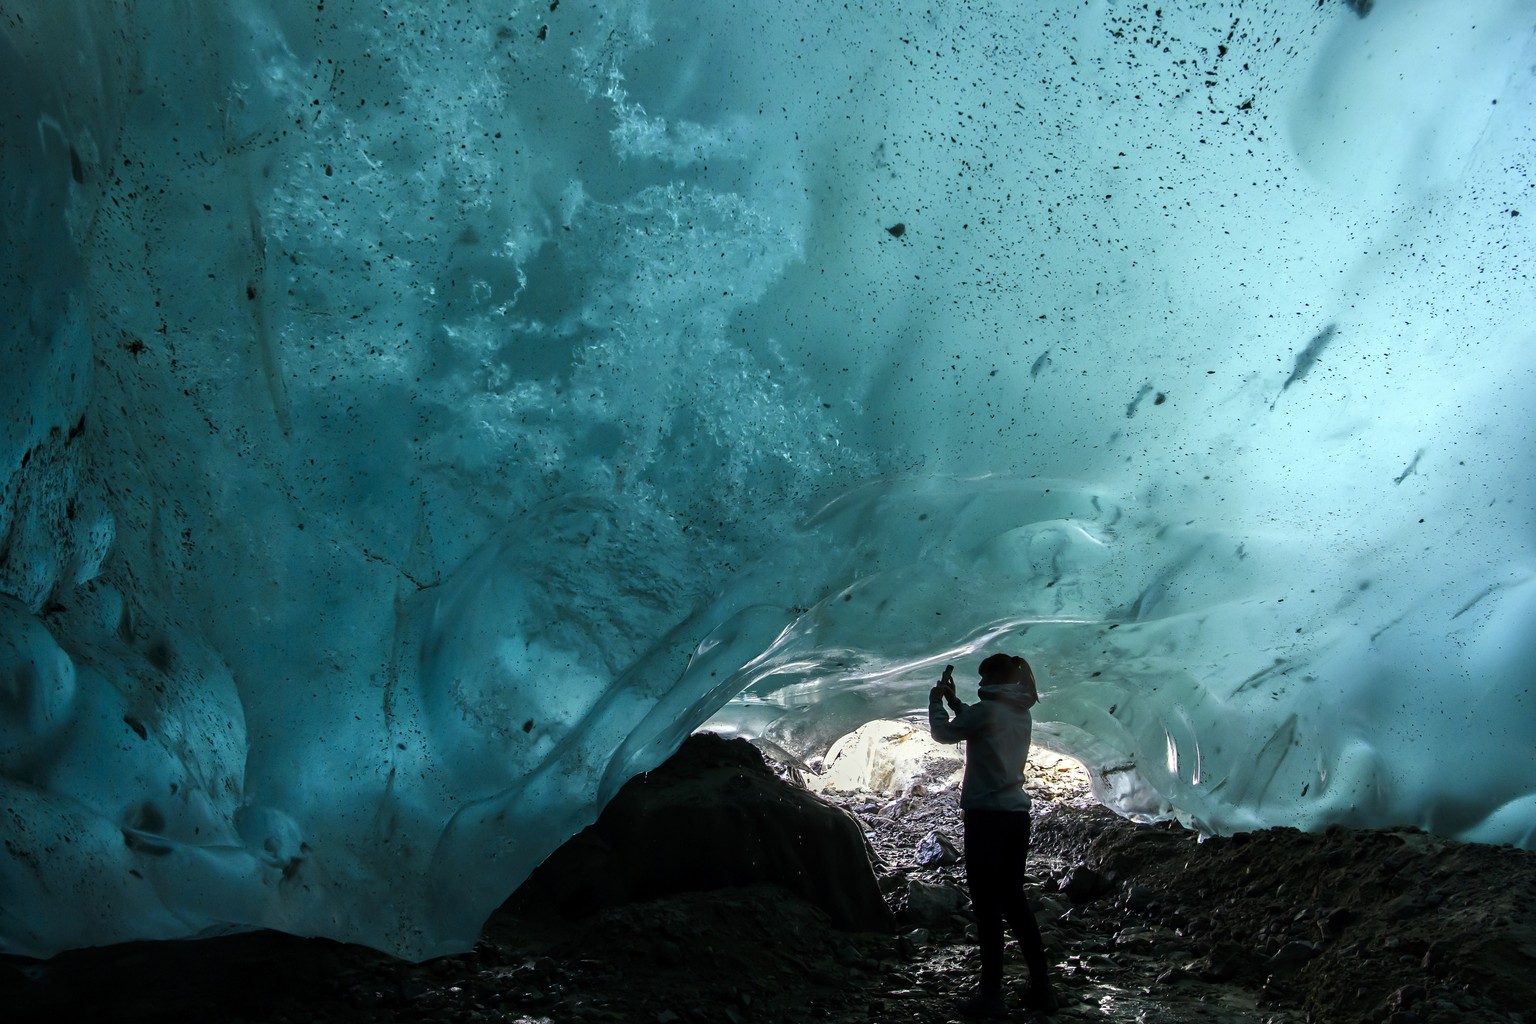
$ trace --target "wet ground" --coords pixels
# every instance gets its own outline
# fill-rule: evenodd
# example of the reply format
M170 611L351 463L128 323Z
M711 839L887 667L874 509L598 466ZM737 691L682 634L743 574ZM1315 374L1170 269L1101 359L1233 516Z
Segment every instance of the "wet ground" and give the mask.
M0 1002L9 1021L489 1022L686 1024L807 1021L939 1023L960 1020L955 1004L970 991L976 951L963 892L955 789L936 775L891 798L851 792L834 798L860 821L877 861L877 878L898 924L891 932L841 932L818 910L772 885L678 894L604 909L576 921L507 907L493 916L474 951L421 964L404 964L360 947L263 933L202 942L141 944L66 954L48 962L0 961ZM1030 885L1064 1005L1054 1020L1073 1022L1288 1024L1346 1022L1536 1024L1536 853L1445 841L1414 831L1269 831L1204 841L1175 825L1136 826L1095 805L1070 763L1047 762L1032 769L1036 824ZM1023 989L1023 968L1010 944L1012 1006Z

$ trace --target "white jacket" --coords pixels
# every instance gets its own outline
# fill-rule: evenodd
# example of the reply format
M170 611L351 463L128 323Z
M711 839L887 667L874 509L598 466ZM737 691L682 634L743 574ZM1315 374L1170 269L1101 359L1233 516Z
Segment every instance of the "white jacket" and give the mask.
M1032 719L1029 709L1036 700L1023 686L1011 684L983 685L980 691L984 698L977 703L967 705L962 702L953 720L948 716L941 696L930 697L929 724L933 738L942 743L966 742L966 757L960 805L962 809L1020 811L1029 812L1032 802L1024 787L1025 769L1032 733Z

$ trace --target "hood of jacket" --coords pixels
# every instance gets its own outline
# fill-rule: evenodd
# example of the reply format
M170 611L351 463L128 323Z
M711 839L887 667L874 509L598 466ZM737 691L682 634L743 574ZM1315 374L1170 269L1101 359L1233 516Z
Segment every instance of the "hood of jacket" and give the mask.
M978 687L978 694L983 699L996 700L1013 705L1023 710L1028 710L1036 701L1025 687L1017 683L1003 683L999 684L983 684Z

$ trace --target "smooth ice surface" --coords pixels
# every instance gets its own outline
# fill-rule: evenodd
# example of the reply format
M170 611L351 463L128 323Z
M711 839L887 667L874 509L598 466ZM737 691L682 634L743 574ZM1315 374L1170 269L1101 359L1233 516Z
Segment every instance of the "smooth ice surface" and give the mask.
M863 722L918 712L940 667L997 646L1029 655L1042 683L1036 735L1089 765L1102 796L1133 816L1177 815L1206 829L1405 823L1488 842L1536 842L1536 573L1530 397L1536 360L1536 45L1528 0L1131 3L1120 0L734 4L635 0L380 4L355 0L0 0L0 835L0 951L42 955L84 944L265 926L368 943L414 958L467 947L496 903L621 785L706 721L808 757Z

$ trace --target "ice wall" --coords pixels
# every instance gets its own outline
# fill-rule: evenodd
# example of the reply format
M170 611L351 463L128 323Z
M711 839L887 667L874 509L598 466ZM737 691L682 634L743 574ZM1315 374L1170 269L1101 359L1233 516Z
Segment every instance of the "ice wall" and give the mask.
M0 352L5 378L0 456L0 950L42 956L70 946L263 926L360 941L416 958L467 946L488 911L623 783L707 720L807 755L862 722L917 710L938 667L998 645L1030 655L1043 681L1039 731L1095 768L1101 793L1129 815L1176 814L1203 827L1408 823L1486 841L1536 842L1532 444L1534 19L1524 0L1296 4L932 3L915 4L437 3L0 0Z

